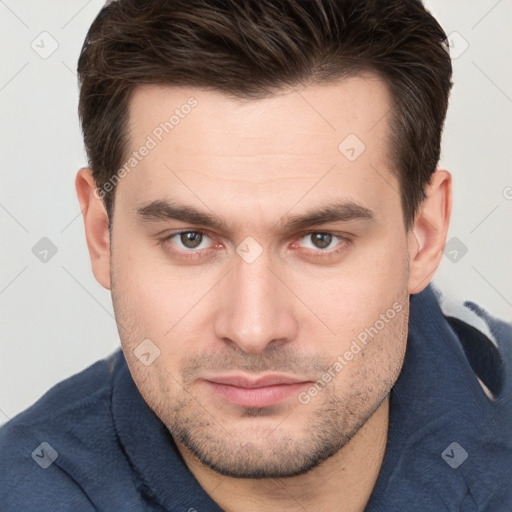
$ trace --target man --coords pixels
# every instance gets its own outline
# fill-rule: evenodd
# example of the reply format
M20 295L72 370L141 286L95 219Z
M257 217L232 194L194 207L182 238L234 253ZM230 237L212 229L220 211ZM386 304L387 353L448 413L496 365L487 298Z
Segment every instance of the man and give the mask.
M6 424L0 433L2 510L343 511L512 511L511 377L511 328L470 303L488 335L459 320L443 316L430 282L441 260L451 211L451 177L437 166L452 72L443 30L418 0L257 0L148 1L120 0L106 4L90 28L77 66L81 84L79 110L90 167L79 170L76 183L94 275L111 292L122 349L55 387L33 406Z

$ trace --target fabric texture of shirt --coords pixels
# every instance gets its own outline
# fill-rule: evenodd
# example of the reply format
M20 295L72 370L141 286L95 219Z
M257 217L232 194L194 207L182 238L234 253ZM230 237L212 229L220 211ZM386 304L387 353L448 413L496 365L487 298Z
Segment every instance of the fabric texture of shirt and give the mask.
M492 340L467 323L443 314L434 291L430 285L421 293L410 297L409 331L404 365L390 396L390 418L385 458L365 512L512 512L512 326L494 318L471 302L464 306L486 322L492 335ZM0 511L5 512L50 512L129 511L215 512L221 510L200 485L186 466L169 432L145 402L134 383L120 348L110 356L55 386L32 406L5 424L0 430ZM475 377L480 377L495 398L490 400Z

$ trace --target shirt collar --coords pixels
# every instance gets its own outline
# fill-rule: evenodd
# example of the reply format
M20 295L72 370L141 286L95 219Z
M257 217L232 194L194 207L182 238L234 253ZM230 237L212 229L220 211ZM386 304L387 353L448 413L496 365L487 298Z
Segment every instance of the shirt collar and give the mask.
M504 448L503 439L495 409L481 388L449 323L443 315L431 286L428 286L422 293L410 296L409 331L405 358L401 373L390 394L390 417L387 445L383 465L365 512L409 510L414 502L423 510L483 510L477 506L486 502L490 493L504 482L499 461L506 467L506 460L510 461L510 446Z

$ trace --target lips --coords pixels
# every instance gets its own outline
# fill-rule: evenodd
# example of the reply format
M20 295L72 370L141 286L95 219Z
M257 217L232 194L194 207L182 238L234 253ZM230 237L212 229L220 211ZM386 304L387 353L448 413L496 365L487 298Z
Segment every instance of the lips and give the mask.
M211 392L223 399L235 405L246 407L267 407L278 404L299 393L302 388L310 384L312 382L284 375L267 375L255 378L250 377L243 375L233 375L231 376L223 376L204 379Z

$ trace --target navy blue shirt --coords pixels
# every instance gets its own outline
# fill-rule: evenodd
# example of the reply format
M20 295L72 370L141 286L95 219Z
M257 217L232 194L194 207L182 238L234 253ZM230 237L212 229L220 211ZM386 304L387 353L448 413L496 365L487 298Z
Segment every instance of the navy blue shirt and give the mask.
M512 327L491 317L475 304L465 304L489 325L494 342L463 321L443 315L431 286L410 298L409 336L403 369L390 395L390 420L385 458L365 512L512 512ZM62 511L139 511L212 512L221 510L198 483L183 461L168 431L144 401L133 382L122 352L118 350L114 354L55 386L31 407L8 422L0 430L0 508L1 512ZM477 379L477 374L494 396L494 401L487 397Z

